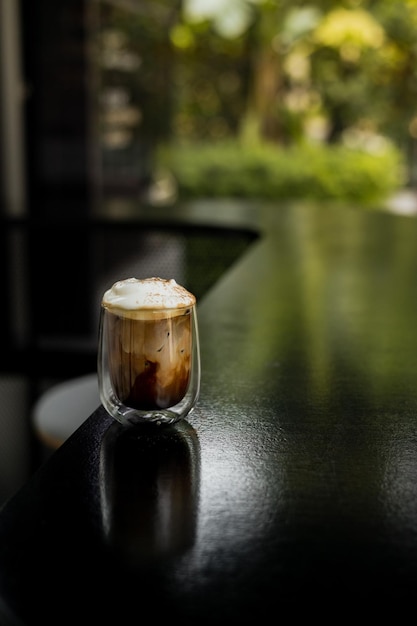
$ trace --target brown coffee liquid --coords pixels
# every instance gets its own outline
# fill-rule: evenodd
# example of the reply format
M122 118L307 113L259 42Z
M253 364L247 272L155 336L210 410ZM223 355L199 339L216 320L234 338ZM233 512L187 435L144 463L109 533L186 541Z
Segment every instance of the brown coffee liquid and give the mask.
M186 393L190 377L192 334L190 309L184 309L180 314L161 319L132 319L107 312L108 322L109 369L113 388L119 400L129 407L140 410L163 409L174 405L181 401Z

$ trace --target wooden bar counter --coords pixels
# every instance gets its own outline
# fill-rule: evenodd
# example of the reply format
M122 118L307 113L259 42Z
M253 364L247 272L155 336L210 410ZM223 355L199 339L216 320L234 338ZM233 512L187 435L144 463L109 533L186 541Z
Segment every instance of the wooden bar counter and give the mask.
M1 624L113 624L172 623L189 624L281 621L303 617L334 625L352 618L387 618L391 610L400 624L416 605L417 585L417 220L376 211L297 205L261 205L253 209L260 236L202 299L198 307L203 381L198 405L187 421L172 427L139 427L125 430L99 407L83 424L34 474L25 486L4 505L0 513L0 556Z

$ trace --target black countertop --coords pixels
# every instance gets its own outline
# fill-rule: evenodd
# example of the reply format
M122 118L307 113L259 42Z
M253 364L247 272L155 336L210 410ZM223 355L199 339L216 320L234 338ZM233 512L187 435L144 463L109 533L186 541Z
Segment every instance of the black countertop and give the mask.
M99 408L0 510L0 584L4 624L72 624L76 621L121 625L166 619L194 623L293 618L303 613L335 624L350 616L387 616L390 609L398 616L414 607L417 590L417 225L416 219L353 209L294 205L286 207L267 205L256 208L261 235L198 304L202 365L202 387L198 405L187 421L172 427L123 428Z

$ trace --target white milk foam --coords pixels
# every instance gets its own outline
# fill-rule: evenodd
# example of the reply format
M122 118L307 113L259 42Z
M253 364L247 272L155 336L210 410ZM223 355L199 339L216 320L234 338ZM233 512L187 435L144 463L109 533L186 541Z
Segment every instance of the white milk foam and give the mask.
M165 279L157 277L138 279L133 277L115 282L103 295L102 305L113 313L136 319L150 319L159 317L158 314L152 315L150 311L177 310L177 314L181 313L183 309L195 305L196 300L195 296L180 285L173 279Z

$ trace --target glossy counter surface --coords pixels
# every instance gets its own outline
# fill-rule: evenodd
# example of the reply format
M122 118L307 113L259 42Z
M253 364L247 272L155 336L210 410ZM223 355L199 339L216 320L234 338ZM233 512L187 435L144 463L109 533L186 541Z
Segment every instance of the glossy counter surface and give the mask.
M4 507L0 515L0 581L5 624L67 624L81 617L88 622L125 624L178 619L184 623L224 623L244 619L261 621L267 616L292 618L304 613L334 623L351 614L381 617L393 608L397 616L414 605L417 578L417 220L356 210L293 206L259 207L258 220L263 234L198 304L203 375L199 405L186 422L167 428L124 430L99 408Z

